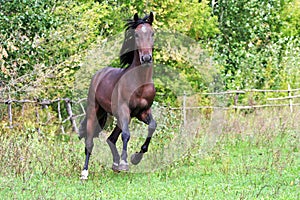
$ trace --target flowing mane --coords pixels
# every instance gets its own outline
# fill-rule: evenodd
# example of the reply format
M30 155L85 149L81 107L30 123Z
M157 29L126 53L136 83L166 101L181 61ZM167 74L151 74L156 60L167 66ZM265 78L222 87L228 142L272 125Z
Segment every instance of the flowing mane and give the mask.
M151 25L152 25L152 21L150 20L149 19L149 15L147 15L143 18L139 18L136 14L134 17L134 19L130 19L126 20L127 22L125 25L125 37L120 53L120 63L122 67L126 67L132 64L134 56L134 52L136 49L134 32L138 25L147 23Z

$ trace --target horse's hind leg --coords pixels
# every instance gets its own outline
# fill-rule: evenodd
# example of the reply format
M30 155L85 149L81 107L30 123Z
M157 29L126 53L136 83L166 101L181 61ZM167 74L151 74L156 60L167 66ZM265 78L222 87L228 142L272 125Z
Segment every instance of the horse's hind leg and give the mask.
M154 121L153 117L151 113L151 110L148 110L141 114L141 115L139 118L139 119L148 125L148 135L145 142L144 143L141 148L140 152L138 152L132 155L131 158L131 163L135 165L136 165L142 160L143 154L147 152L148 151L148 147L151 140L153 134L155 130L157 125L155 119Z
M120 134L123 131L117 126L116 126L110 136L106 140L111 150L113 158L113 161L112 170L116 172L119 172L118 168L120 160L120 156L116 147L116 143Z
M85 162L82 173L81 174L81 179L87 179L88 175L88 167L90 156L91 155L94 144L93 141L94 133L98 124L97 116L98 106L88 107L87 114L86 134L85 141L85 153L86 159L85 157Z

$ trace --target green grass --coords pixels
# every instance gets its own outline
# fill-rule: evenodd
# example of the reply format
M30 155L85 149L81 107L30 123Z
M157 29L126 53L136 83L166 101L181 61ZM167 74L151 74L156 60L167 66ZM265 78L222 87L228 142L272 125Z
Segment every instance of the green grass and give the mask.
M217 137L213 145L207 143L209 135L198 135L195 139L193 144L180 159L177 159L168 165L151 172L139 173L113 173L108 165L102 164L95 158L102 155L93 155L90 166L89 180L85 181L79 180L80 171L84 160L82 149L84 144L78 141L75 136L64 140L50 140L34 137L25 139L24 135L17 138L1 134L1 145L0 149L1 156L0 199L300 199L300 137L297 123L292 123L288 127L285 120L281 125L272 126L277 120L260 121L262 118L266 119L262 114L254 118L261 122L256 124L243 133L239 133L239 127L248 127L246 123L255 124L249 117L245 120L239 116L231 117L224 128L224 132ZM150 158L145 157L142 162L146 162Z

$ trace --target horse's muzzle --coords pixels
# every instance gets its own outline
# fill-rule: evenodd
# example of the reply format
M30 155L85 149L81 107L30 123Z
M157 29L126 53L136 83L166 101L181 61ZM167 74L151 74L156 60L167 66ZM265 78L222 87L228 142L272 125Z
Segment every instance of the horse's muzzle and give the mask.
M152 61L152 56L149 54L145 54L147 55L144 55L141 57L142 59L141 58L142 64L147 63L151 63Z

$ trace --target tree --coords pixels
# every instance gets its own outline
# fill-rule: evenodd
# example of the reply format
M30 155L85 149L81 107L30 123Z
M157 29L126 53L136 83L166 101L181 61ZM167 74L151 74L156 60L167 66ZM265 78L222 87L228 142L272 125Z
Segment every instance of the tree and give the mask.
M289 1L274 0L270 1L246 0L239 1L229 0L218 0L214 12L219 17L219 28L221 32L216 42L215 49L218 53L218 60L221 67L223 78L227 89L260 88L271 88L275 89L283 86L284 78L284 68L281 62L285 44L281 32L283 25L281 18L284 7Z

